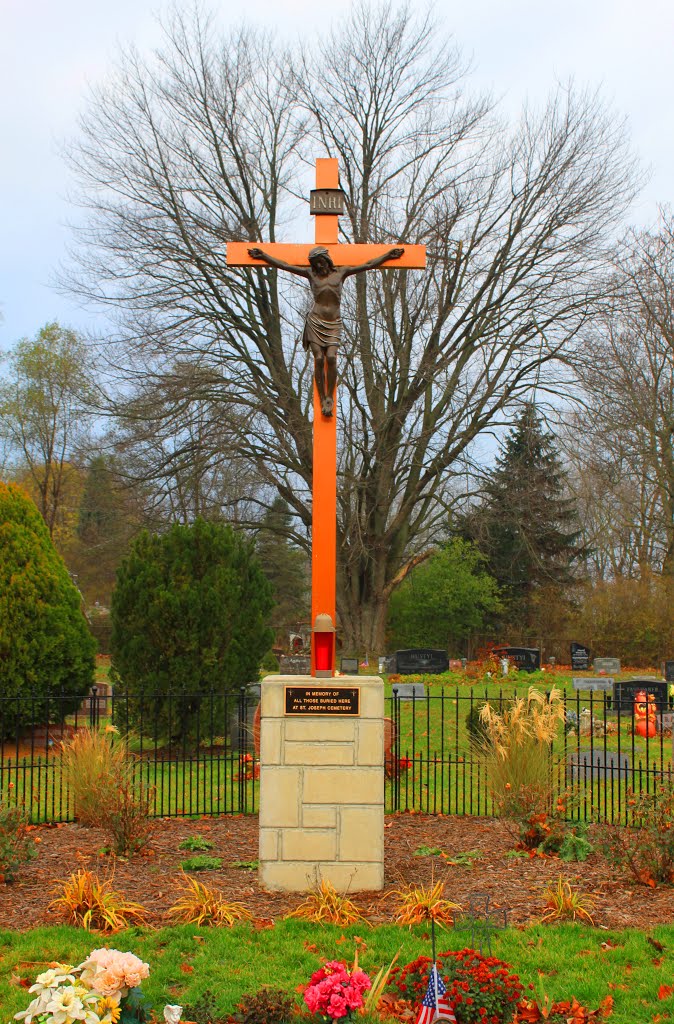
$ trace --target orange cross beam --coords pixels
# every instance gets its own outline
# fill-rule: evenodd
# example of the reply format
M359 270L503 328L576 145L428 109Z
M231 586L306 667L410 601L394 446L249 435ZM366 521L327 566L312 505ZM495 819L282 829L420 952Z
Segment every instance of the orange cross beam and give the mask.
M336 623L336 460L336 400L334 416L323 416L317 388L314 381L313 485L312 495L312 626L319 615L328 615L332 624ZM316 190L312 195L312 211L315 215L315 242L295 244L248 242L228 242L227 247L227 266L269 267L264 261L250 256L247 249L252 246L262 247L265 253L294 266L309 266L308 254L316 244L326 247L335 266L350 266L359 265L390 252L392 244L338 244L338 215L334 191L339 189L338 160L331 158L316 160ZM405 248L402 257L383 262L381 269L425 268L427 251L423 245L406 245L396 242ZM316 645L312 634L311 674L316 675ZM335 645L333 640L329 675L335 675Z

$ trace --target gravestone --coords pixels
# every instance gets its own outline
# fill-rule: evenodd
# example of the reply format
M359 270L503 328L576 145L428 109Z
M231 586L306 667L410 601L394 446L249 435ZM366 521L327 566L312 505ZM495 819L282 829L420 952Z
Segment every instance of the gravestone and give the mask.
M636 693L643 692L655 696L656 712L659 716L669 709L668 690L668 685L665 681L656 679L652 677L635 677L627 681L614 682L614 708L620 714L633 714Z
M279 673L285 675L310 675L311 671L311 658L307 655L282 655L279 660Z
M508 658L514 662L518 670L532 672L540 669L541 665L540 653L540 649L536 648L532 648L509 646L505 646L494 649L493 654L499 658Z
M617 784L620 779L625 779L630 767L630 761L628 755L621 752L620 758L616 752L599 749L582 749L571 753L567 767L567 773L571 782L612 781Z
M620 659L608 657L596 657L593 663L594 671L598 673L604 673L608 675L616 675L620 673L621 669Z
M358 675L359 669L359 662L358 658L346 657L342 657L340 661L340 672L344 674L353 674Z
M570 643L571 666L572 670L579 671L587 670L589 667L591 652L589 648L577 642Z
M572 681L574 690L579 691L598 691L613 692L614 681L613 677L607 677L573 677Z
M662 669L662 673L665 679L669 683L674 683L674 660L667 660L663 662Z
M421 648L417 649L399 650L389 660L389 672L401 674L440 674L449 671L449 660L447 652L443 650Z
M425 684L398 684L393 686L393 695L399 700L405 700L426 699Z

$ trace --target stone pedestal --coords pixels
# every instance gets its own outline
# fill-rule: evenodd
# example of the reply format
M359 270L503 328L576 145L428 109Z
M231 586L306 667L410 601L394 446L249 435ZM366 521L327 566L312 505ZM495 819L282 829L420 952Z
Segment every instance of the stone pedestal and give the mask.
M306 676L267 676L262 682L260 758L259 875L261 885L268 890L305 891L325 879L339 891L382 890L384 882L384 686L379 676L342 676L327 681ZM359 689L359 712L357 716L334 714L286 714L285 691L287 686L334 690Z

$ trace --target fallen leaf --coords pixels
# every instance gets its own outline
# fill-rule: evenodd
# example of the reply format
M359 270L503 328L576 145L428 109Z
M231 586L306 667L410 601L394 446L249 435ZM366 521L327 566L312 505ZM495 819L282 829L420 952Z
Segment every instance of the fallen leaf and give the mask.
M670 997L674 991L674 986L672 986L661 984L658 990L658 999L662 1000L666 999Z

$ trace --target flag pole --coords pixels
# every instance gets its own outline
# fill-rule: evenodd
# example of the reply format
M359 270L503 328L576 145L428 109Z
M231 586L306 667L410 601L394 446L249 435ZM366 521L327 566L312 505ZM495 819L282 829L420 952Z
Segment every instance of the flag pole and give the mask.
M436 956L435 922L432 913L431 916L431 932L433 969L436 1016L440 1016L439 1009L438 975L437 967Z

